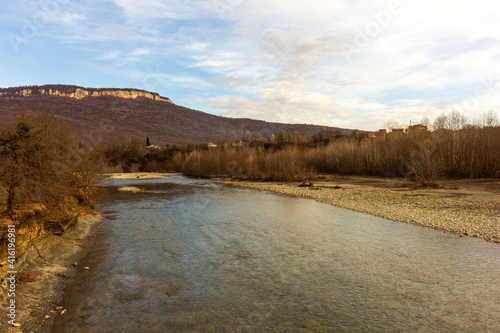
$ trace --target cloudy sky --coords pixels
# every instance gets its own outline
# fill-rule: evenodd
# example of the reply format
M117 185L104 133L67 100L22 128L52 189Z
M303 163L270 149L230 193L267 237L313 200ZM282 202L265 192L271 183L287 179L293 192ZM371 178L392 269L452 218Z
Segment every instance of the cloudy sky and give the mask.
M0 0L2 4L0 15L0 87L55 83L95 87L137 88L157 92L172 99L174 103L214 114L295 123L309 123L370 130L381 128L389 121L408 123L456 110L472 118L489 111L500 113L500 5L494 0L186 0L75 0Z

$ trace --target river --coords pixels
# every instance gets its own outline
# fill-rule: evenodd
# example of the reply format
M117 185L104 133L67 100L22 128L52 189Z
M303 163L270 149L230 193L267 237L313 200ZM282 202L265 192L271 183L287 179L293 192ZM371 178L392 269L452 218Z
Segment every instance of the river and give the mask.
M75 280L66 288L62 304L68 311L56 318L52 332L372 332L500 332L500 246L479 239L467 238L345 210L308 199L294 198L260 191L230 187L210 180L194 180L177 176L152 180L113 180L99 190L99 209L106 219L96 234L94 248L80 264ZM119 191L118 186L134 186L144 191L137 193Z

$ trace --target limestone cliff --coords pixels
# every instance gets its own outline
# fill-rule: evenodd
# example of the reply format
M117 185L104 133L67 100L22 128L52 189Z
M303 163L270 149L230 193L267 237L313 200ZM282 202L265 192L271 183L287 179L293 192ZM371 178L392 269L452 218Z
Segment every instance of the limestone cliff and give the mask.
M11 98L18 97L27 97L37 95L47 95L80 99L86 98L89 96L95 97L104 96L109 96L132 99L135 99L139 97L172 103L172 101L168 98L160 96L159 94L136 89L105 89L87 88L72 86L56 85L46 85L44 86L21 87L15 88L8 88L0 89L0 96L11 97Z

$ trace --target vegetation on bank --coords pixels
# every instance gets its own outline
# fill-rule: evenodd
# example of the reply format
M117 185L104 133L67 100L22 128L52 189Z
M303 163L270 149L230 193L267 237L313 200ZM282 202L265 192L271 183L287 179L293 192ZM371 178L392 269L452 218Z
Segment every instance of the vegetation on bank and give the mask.
M431 185L439 178L500 178L500 127L495 113L489 113L479 120L468 119L456 111L437 118L433 124L427 124L427 128L421 127L375 133L357 132L347 135L337 131L321 131L311 137L303 137L298 133L279 132L273 139L263 138L258 132L248 133L240 141L232 142L226 141L211 145L192 145L168 146L160 150L144 150L144 141L134 140L127 144L108 145L103 153L110 165L120 171L171 171L180 172L193 177L233 177L256 180L300 181L313 178L318 174L325 173L352 175L364 175L388 177L406 177L417 180L427 185Z
M373 176L413 178L427 185L433 185L437 178L500 178L500 127L495 113L489 113L480 120L468 119L456 112L436 118L433 124L427 124L431 131L424 127L375 133L353 131L349 136L339 131L323 130L310 137L303 137L298 133L278 132L275 137L266 138L257 132L247 133L239 141L223 141L212 144L191 144L159 146L152 144L150 138L134 139L126 143L117 143L89 149L73 140L69 132L51 116L44 115L36 119L21 119L15 127L0 129L0 226L1 230L0 249L5 250L5 227L11 223L23 230L25 244L43 232L62 233L83 212L93 208L92 195L102 172L180 172L193 177L232 177L240 179L291 181L313 180L320 174L368 175Z
M7 225L15 224L22 237L18 237L19 247L28 246L32 239L43 233L61 233L74 223L79 215L93 208L92 195L95 189L94 185L102 171L102 163L96 154L84 149L80 149L67 130L49 115L44 115L32 120L21 119L14 128L0 128L0 217L1 225L0 252L5 251Z
M152 144L150 138L134 139L127 143L110 144L90 150L75 142L67 130L50 116L45 115L33 120L21 119L14 128L4 128L0 135L0 213L12 219L19 219L23 211L34 205L43 212L45 221L65 220L81 207L92 207L92 193L99 174L103 172L104 164L107 172L160 171L173 171L196 177L233 177L257 180L305 180L323 173L393 177L412 177L428 184L441 177L450 178L499 178L500 171L500 127L495 113L486 114L482 120L470 120L455 112L441 116L427 129L372 133L355 131L348 135L338 131L323 130L310 137L302 137L298 132L290 133L280 132L271 138L263 138L259 132L248 133L239 141L224 141L213 144L196 144L168 145L161 148Z

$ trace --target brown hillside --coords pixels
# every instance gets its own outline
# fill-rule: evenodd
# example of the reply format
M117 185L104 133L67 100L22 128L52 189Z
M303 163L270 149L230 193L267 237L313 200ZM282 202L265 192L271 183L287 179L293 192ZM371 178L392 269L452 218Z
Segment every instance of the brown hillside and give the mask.
M304 136L310 136L322 129L336 130L338 128L311 125L271 123L263 121L247 119L225 118L186 108L172 103L144 97L87 96L78 98L63 97L37 93L40 87L0 88L0 127L15 123L21 116L32 117L44 112L53 114L74 132L75 136L81 141L95 145L120 140L126 140L133 137L142 138L149 136L152 143L162 144L167 143L177 144L186 142L199 143L214 142L227 139L232 140L240 139L247 131L258 131L265 137L270 137L282 130L289 132L298 131ZM94 89L60 85L56 86L41 86L47 91L56 87L60 91L68 94L80 89L86 89L90 91L123 90L126 96L131 96L129 92L140 91L135 89ZM28 89L34 92L24 97L22 91ZM351 130L341 129L342 132L348 134ZM149 93L155 97L159 94Z

